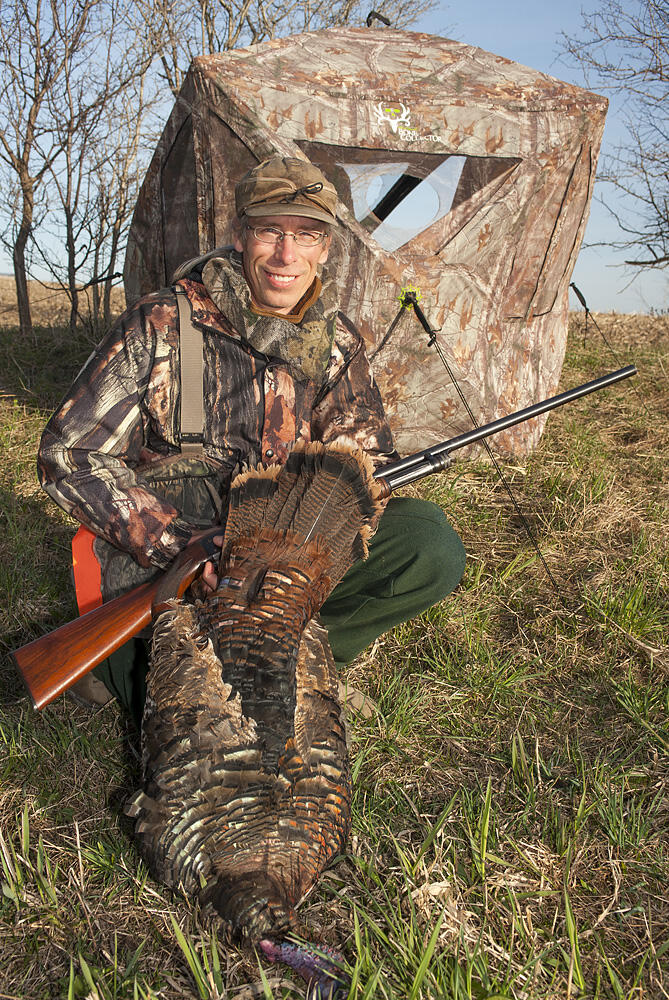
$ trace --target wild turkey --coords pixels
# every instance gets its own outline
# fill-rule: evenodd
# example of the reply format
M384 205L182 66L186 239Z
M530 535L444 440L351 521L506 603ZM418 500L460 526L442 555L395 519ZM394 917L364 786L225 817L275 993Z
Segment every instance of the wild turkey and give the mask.
M289 963L309 981L313 997L346 995L348 986L338 969L338 955L322 946L316 950L287 941L287 934L300 932L295 910L329 862L345 847L350 823L351 779L334 663L325 631L313 617L352 562L366 555L366 542L381 508L370 462L351 447L296 446L283 467L260 468L237 477L232 487L217 591L204 602L173 601L156 621L143 729L143 790L134 795L126 810L133 816L142 853L156 877L168 886L178 887L219 913L237 939L258 944L269 958Z

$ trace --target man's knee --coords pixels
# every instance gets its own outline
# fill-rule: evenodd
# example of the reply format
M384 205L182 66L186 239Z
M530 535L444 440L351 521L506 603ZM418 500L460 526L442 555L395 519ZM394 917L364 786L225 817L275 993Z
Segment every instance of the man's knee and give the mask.
M415 520L419 528L413 537L416 551L416 567L420 572L425 582L425 587L431 591L433 604L453 591L460 581L464 572L466 557L464 546L458 534L448 521L442 509L435 504L422 501L426 508L433 508Z
M391 545L399 545L403 558L402 584L396 577L395 583L407 592L421 590L428 606L440 600L452 591L461 580L465 568L466 554L460 537L448 521L442 509L432 502L411 498L393 498L384 515L385 522L384 530Z

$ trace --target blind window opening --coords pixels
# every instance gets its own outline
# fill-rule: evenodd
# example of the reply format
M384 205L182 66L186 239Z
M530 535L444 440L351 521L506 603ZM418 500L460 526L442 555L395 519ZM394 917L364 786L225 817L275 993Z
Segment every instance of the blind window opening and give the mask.
M451 211L468 156L448 156L424 178L413 175L409 162L355 163L337 163L349 177L354 216L371 235L383 250L390 252L398 249L445 216Z

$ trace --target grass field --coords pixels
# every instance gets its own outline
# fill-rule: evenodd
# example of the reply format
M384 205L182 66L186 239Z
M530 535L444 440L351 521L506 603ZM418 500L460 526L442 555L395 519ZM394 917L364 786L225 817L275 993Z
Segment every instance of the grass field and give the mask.
M396 1000L483 998L669 998L669 632L668 581L669 317L597 316L621 363L636 362L639 378L554 412L536 454L504 465L561 592L556 595L489 465L461 462L415 491L442 504L464 539L469 557L464 583L449 601L383 638L350 668L349 681L379 702L378 717L353 721L354 821L349 853L328 872L302 910L303 918L325 942L341 946L355 974L351 997ZM282 972L226 945L220 929L204 922L186 899L171 897L150 879L133 846L121 805L138 781L128 727L113 705L92 715L63 698L39 715L33 712L5 654L0 680L0 1000L51 998L298 998L305 992ZM37 490L33 460L41 426L91 346L44 328L31 343L18 345L10 330L0 331L0 491L1 653L73 616L67 553L74 525ZM561 387L567 388L618 366L591 327L584 345L581 317L574 317Z

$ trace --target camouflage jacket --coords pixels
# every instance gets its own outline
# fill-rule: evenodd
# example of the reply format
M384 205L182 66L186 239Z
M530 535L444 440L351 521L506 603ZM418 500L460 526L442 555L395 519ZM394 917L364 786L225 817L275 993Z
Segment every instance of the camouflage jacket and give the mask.
M130 553L140 565L166 567L189 540L197 525L153 489L141 473L162 458L180 453L180 393L178 313L174 289L165 289L144 297L126 311L86 363L69 393L45 427L39 450L38 473L45 491L67 512L117 548ZM293 379L286 364L253 351L218 310L199 281L188 278L179 282L190 300L193 324L203 333L205 413L204 448L207 459L230 478L243 462L282 462L296 439L332 442L342 437L352 438L379 464L395 455L380 395L368 366L362 339L346 321L339 317L332 353L322 385Z

